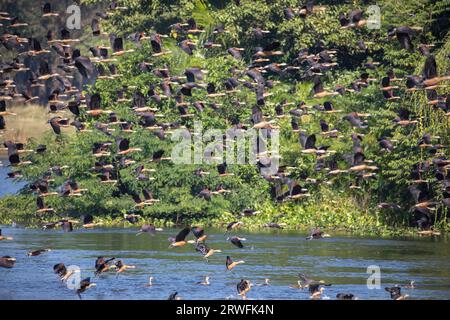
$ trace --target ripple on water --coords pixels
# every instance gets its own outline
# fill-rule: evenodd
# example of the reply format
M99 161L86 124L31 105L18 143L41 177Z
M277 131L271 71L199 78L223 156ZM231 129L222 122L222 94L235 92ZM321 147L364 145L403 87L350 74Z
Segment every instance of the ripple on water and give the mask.
M222 250L207 261L189 245L182 248L168 249L168 237L176 234L179 230L167 229L153 237L147 235L135 236L138 227L129 229L114 229L76 230L72 233L65 234L58 230L40 230L2 227L4 233L14 237L13 241L0 241L0 255L9 255L18 259L14 269L0 269L0 299L78 299L75 293L58 280L52 269L54 264L63 262L67 265L76 265L80 267L82 277L90 276L97 285L83 294L83 299L165 299L175 290L184 299L236 299L236 284L240 279L245 278L256 284L263 283L265 278L270 278L270 286L254 286L248 296L252 299L309 299L309 291L290 288L298 280L297 274L301 272L314 279L322 279L334 285L325 288L325 295L331 299L341 292L351 292L361 299L389 299L389 294L383 290L385 286L409 284L414 279L417 286L415 290L402 289L414 299L450 299L450 254L447 243L440 241L363 238L344 236L306 242L304 233L282 232L238 232L247 239L244 249L237 248L227 241L222 230L209 230L208 246ZM116 257L137 268L129 270L117 277L113 272L94 278L94 263L97 256ZM366 271L369 265L381 266L381 288L369 290L366 283L369 275ZM225 255L229 255L235 260L244 259L245 263L230 271L225 270ZM26 257L27 251L38 248L52 248L51 252L35 257ZM205 276L210 276L211 285L203 286L195 283L203 280ZM146 287L150 275L154 277L154 286Z

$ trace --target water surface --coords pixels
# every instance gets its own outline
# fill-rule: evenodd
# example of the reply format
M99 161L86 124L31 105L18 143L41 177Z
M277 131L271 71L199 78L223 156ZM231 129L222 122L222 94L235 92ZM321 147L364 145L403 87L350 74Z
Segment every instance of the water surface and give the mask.
M146 234L136 237L134 228L113 229L75 230L71 233L64 233L60 230L43 230L2 227L3 234L14 237L14 241L0 241L0 256L9 255L18 259L14 269L0 269L0 299L78 299L75 293L59 281L52 269L54 264L62 262L68 265L80 266L82 278L93 275L96 256L115 257L130 265L135 265L136 269L127 271L118 277L112 271L95 279L97 286L90 289L83 295L83 299L166 299L175 289L183 299L236 299L236 285L242 277L256 284L270 278L270 286L254 286L247 296L251 299L309 299L309 291L290 288L298 280L297 275L300 271L314 279L322 279L334 285L326 287L325 298L334 299L338 292L351 292L361 299L388 299L389 295L383 288L394 284L404 285L415 279L417 286L414 290L402 289L414 299L450 299L450 249L446 239L388 239L364 238L345 235L335 235L331 238L318 240L306 241L304 233L283 231L237 232L247 239L245 248L240 249L227 242L222 230L208 229L208 246L224 251L216 254L207 263L191 244L181 248L168 249L168 237L176 234L179 229L166 229L153 237ZM367 269L371 264L381 268L381 289L369 290L366 285ZM229 255L235 260L244 259L245 263L230 271L225 270L225 255ZM26 257L27 251L50 247L52 251L36 257ZM197 285L207 275L211 277L211 286ZM145 287L150 275L154 277L154 287Z

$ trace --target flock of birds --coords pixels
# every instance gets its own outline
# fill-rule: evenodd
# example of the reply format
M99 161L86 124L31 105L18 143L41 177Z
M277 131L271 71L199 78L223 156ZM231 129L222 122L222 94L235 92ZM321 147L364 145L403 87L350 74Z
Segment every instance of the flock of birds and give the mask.
M179 248L191 244L194 248L196 252L200 253L207 263L210 257L216 253L222 253L222 251L210 248L206 243L208 236L203 228L195 226L191 227L187 226L180 231L176 236L168 239L170 243L169 248ZM99 256L95 261L95 266L94 277L99 279L103 275L114 271L117 277L129 269L135 269L137 266L124 264L124 261L115 257L107 257ZM321 280L316 280L309 278L304 274L300 272L299 279L295 285L290 286L290 288L297 289L308 289L310 294L310 299L316 300L329 297L323 297L324 287L331 286L331 283ZM243 223L239 221L235 221L228 224L224 235L230 235L225 239L233 245L240 249L244 248L243 242L248 239L229 234L234 230L238 230ZM270 279L266 278L264 282L256 284L246 279L242 279L237 283L236 287L238 295L247 300L247 293L255 286L270 286ZM64 263L58 263L53 266L53 270L62 282L67 283L80 270L67 268ZM390 293L390 297L394 300L403 300L410 296L401 292L401 288L415 289L415 282L411 281L410 285L387 287L384 289ZM91 281L91 276L80 281L79 287L75 291L81 300L82 298L81 294L97 284ZM154 237L158 231L164 231L151 224L143 224L135 235L147 234ZM245 263L244 259L234 261L230 256L226 256L225 265L227 271L231 271L239 265ZM15 258L8 256L4 256L0 258L0 267L7 268L13 268L16 262ZM317 229L313 229L306 240L320 239L330 236ZM358 298L352 293L345 292L336 294L336 299L341 300L357 300ZM32 258L53 250L47 248L30 251L26 255ZM211 277L207 275L203 281L196 282L197 285L209 286ZM168 300L181 300L177 290L169 295ZM153 286L154 276L149 276L148 283L144 286L149 287ZM0 241L5 240L13 240L12 237L3 236L0 228ZM192 233L195 239L186 239Z
M122 119L112 110L106 109L99 93L83 94L75 80L81 77L83 83L92 83L97 79L115 80L121 77L116 64L120 56L129 54L137 49L125 48L126 40L130 40L138 50L144 42L150 42L153 53L150 58L154 60L173 53L164 47L163 40L168 35L137 32L125 38L101 31L101 21L109 19L111 14L120 15L125 8L112 1L106 12L98 12L91 23L92 37L102 39L108 37L111 45L99 45L88 48L91 56L83 55L76 45L82 41L71 37L70 31L63 27L57 34L54 30L48 30L46 45L34 37L23 37L20 31L29 25L5 12L0 12L1 44L14 58L0 64L0 132L7 130L5 117L16 115L8 110L8 104L20 101L27 103L46 100L51 116L48 123L58 138L66 127L73 126L80 135L97 130L104 134L104 140L93 143L91 156L95 162L91 170L98 175L100 184L116 184L119 194L132 196L137 209L160 202L144 187L140 193L133 192L121 180L118 169L137 164L134 173L138 181L154 180L148 173L156 171L133 159L132 155L143 150L130 145L130 136L137 126L150 130L159 139L163 140L173 129L190 126L189 121L209 107L215 110L222 108L218 100L247 88L257 96L249 123L243 123L238 120L231 122L236 131L249 128L273 130L278 127L276 121L290 117L292 133L298 134L303 154L316 156L316 171L325 171L330 178L344 174L352 175L355 179L349 188L361 188L359 182L376 178L377 166L365 155L362 145L364 134L360 132L368 128L368 114L352 112L341 117L356 131L349 136L353 142L353 154L341 155L351 164L346 170L339 166L340 155L325 145L316 145L317 133L306 133L298 124L301 116L312 113L324 114L320 124L322 139L343 138L337 125L325 120L326 116L343 112L334 108L332 97L349 93L357 94L379 79L370 78L369 71L377 68L377 62L369 61L365 64L366 70L347 87L338 85L331 89L325 89L322 80L325 73L338 65L335 61L336 50L327 48L319 41L314 47L302 49L292 64L272 62L272 58L283 56L281 42L264 40L271 31L255 27L251 34L262 44L253 50L251 64L243 70L230 68L230 77L224 80L222 86L204 81L206 72L200 68L188 67L182 74L174 75L169 68L154 68L152 62L142 60L138 66L141 73L153 73L160 81L149 84L147 95L131 86L118 88L115 99L118 104L128 104L139 121L135 122ZM450 179L448 173L450 162L443 151L447 147L440 143L442 138L425 133L416 146L426 151L433 159L417 163L412 170L411 194L416 204L412 208L422 235L440 234L433 230L433 215L439 206L450 208ZM442 112L443 120L450 115L450 100L448 95L437 94L439 88L445 87L450 76L439 76L435 57L430 51L433 44L421 44L418 49L426 58L422 74L399 78L390 70L381 80L380 89L385 99L395 102L408 92L425 91L433 112ZM54 209L46 205L44 199L51 196L80 197L88 191L64 173L68 166L53 166L38 180L29 184L31 191L37 194L37 215L57 214ZM285 101L275 105L273 117L266 115L262 109L271 93L267 91L279 82L267 77L288 77L301 72L314 83L312 97L327 99L321 104L309 106L304 102ZM192 19L170 25L171 32L176 33L179 47L188 55L193 55L196 50L219 50L223 46L215 40L229 31L222 25L215 27L206 41L201 43L194 37L207 32ZM329 180L322 181L306 176L301 177L303 182L289 177L293 166L281 166L276 174L261 176L273 184L274 196L279 201L293 201L311 196L304 184L333 183ZM8 140L3 143L12 169L7 178L22 178L21 166L33 165L32 158L48 152L45 144L29 151L23 143ZM203 228L184 228L171 242L171 248L191 243L206 259L218 251L206 246ZM413 40L421 28L399 26L390 28L387 35L388 41L397 40L401 48L410 51L414 50ZM362 10L355 9L347 14L341 13L338 18L342 29L359 29L367 24ZM95 265L98 274L114 269L120 274L129 268L122 260L99 258ZM309 2L299 9L285 8L284 18L290 20L298 16L305 19L323 9ZM419 121L418 117L406 108L399 107L393 123L403 127L415 126ZM258 142L258 165L260 169L270 166L272 159L279 156L268 151L266 141ZM44 228L51 229L60 226L66 233L72 231L76 220L60 216L59 220L44 223ZM173 113L178 114L178 120L166 123L159 107L166 99L174 99ZM326 283L309 279L301 275L301 287L309 287L312 297L319 297ZM207 185L197 196L209 201L214 196L231 192L223 183L211 190ZM425 178L431 172L442 184L442 200L434 199L435 192ZM397 142L387 136L379 139L380 151L395 152ZM43 19L52 19L60 14L53 11L50 3L45 3L42 8ZM155 150L149 162L157 164L171 158L164 155L164 150ZM91 228L101 224L90 214L82 217L82 227ZM226 48L226 53L239 60L248 49L236 47ZM238 293L244 297L253 284L244 279L237 285ZM67 178L59 192L51 191L54 176ZM62 263L53 268L65 281L70 276ZM227 171L227 163L217 165L218 177L233 175ZM393 299L401 299L400 287L387 288ZM0 266L14 266L14 258L4 256L0 261ZM308 239L318 239L328 235L315 228ZM89 278L82 281L78 295L93 285ZM400 206L394 203L380 203L379 208L399 210ZM124 218L131 223L139 222L140 215L128 213ZM226 263L228 271L242 263L227 257ZM206 91L205 101L195 101L194 91ZM158 230L152 225L143 225L140 233L153 233ZM193 174L200 177L211 174L199 167ZM246 209L240 215L251 216L258 214L258 210ZM230 241L239 248L243 239L231 236ZM265 227L282 228L283 224L271 221ZM50 57L57 55L57 69L52 65ZM68 109L73 119L58 114ZM233 221L227 229L239 226L241 221ZM190 231L197 239L185 241ZM361 39L357 45L365 50L366 44ZM355 298L350 294L342 294L338 298ZM246 103L236 100L236 109ZM33 257L45 251L29 253ZM9 239L0 235L0 241Z

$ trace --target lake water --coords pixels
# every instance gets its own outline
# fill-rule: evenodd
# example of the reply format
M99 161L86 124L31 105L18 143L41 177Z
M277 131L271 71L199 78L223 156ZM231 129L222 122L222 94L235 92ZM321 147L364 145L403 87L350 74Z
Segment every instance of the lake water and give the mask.
M271 230L256 232L238 231L238 235L246 237L245 247L240 249L227 242L222 230L207 229L208 236L207 243L211 248L223 250L211 257L208 263L189 243L185 247L168 249L168 237L176 234L179 229L166 229L153 237L147 234L136 237L135 233L139 226L127 228L85 230L77 229L70 233L64 233L60 230L43 230L3 227L3 234L14 237L14 241L0 241L0 256L9 255L18 259L13 269L0 268L0 299L78 299L77 295L58 279L52 269L54 264L62 262L68 265L80 266L82 278L93 275L96 256L115 257L122 260L127 264L136 266L117 277L113 271L93 279L97 286L89 289L83 295L83 299L165 299L176 290L182 299L237 299L236 285L243 277L258 285L269 277L270 286L254 286L248 294L248 299L309 299L309 291L290 288L298 279L297 274L301 272L313 279L322 279L333 284L325 289L325 298L335 299L337 292L351 292L361 299L389 299L389 293L384 290L385 286L409 284L410 280L415 280L417 288L401 290L413 299L450 299L450 248L446 238L399 239L362 238L346 235L335 235L331 238L307 241L304 233ZM381 271L381 289L368 290L366 282L368 277L367 267L371 265L379 266ZM230 271L225 270L225 255L229 255L235 260L245 259L245 263ZM28 251L41 248L52 248L51 252L35 257L25 256ZM196 284L207 275L211 277L211 285L205 286ZM150 288L145 286L150 275L154 277L154 285Z

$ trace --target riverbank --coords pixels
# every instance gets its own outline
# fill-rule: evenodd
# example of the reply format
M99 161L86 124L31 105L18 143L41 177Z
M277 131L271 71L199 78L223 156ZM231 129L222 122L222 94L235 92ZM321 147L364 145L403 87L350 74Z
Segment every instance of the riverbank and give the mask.
M163 227L178 227L186 224L217 228L225 230L227 223L234 221L243 221L242 229L247 231L272 230L264 224L275 222L281 225L283 230L290 231L298 230L307 233L312 227L319 227L327 232L343 232L361 236L399 236L418 237L418 229L391 223L385 220L388 216L379 211L372 212L364 210L359 211L346 206L344 201L341 207L330 210L326 202L316 207L311 206L307 207L289 204L258 210L260 212L250 217L236 215L229 212L213 215L209 214L203 217L186 217L179 215L174 219L165 219L141 212L137 212L141 217L139 222L135 225L124 221L124 216L127 212L114 212L104 215L99 215L91 210L85 212L55 215L38 216L35 212L35 197L28 195L18 195L14 196L7 196L0 199L0 224L9 225L15 223L30 228L40 228L44 222L55 221L64 215L76 220L84 213L91 213L95 218L95 222L101 222L101 227L112 228L118 227L123 228L134 228L144 223L151 223ZM443 236L447 236L448 228L436 229Z

